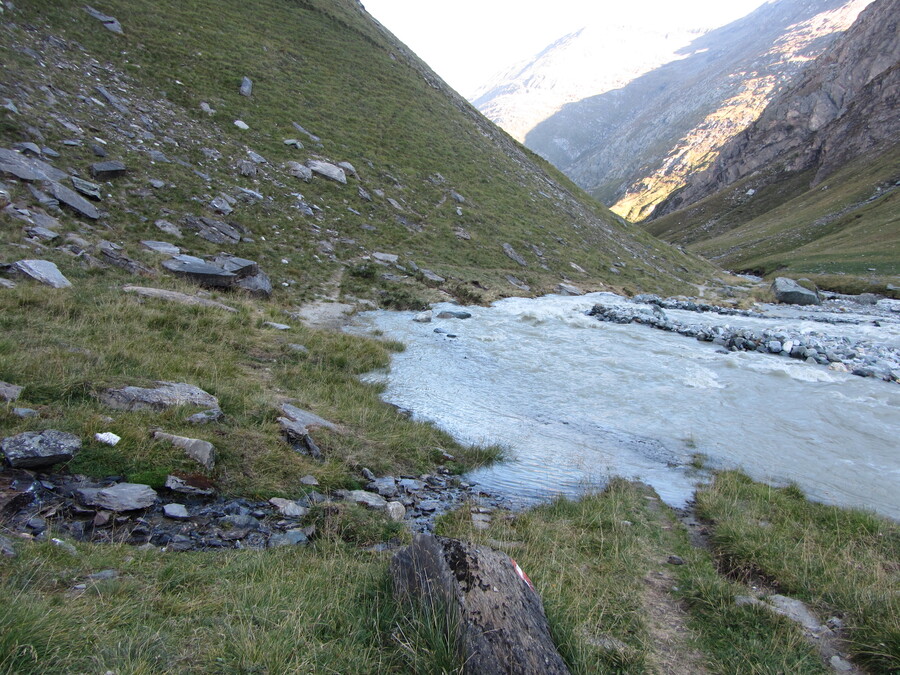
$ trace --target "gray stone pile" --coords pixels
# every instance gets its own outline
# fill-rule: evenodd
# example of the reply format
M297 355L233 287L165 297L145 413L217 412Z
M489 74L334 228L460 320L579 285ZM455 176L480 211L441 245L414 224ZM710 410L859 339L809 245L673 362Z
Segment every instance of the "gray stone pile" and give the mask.
M587 314L602 321L621 324L635 323L713 343L730 351L750 351L799 359L808 363L827 366L833 370L851 373L858 376L871 377L900 383L900 350L845 337L830 336L818 332L810 333L782 329L762 330L734 327L728 325L710 326L683 323L670 318L661 307L665 306L692 311L715 311L721 314L749 314L728 308L689 309L695 303L671 300L656 302L653 296L635 296L634 301L651 302L650 308L635 306L596 304ZM818 316L819 321L828 321Z

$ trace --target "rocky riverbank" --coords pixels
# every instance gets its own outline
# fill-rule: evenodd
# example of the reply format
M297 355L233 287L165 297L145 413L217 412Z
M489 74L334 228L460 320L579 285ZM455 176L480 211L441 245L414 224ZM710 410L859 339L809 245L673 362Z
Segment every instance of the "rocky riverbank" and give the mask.
M791 317L792 321L812 321L822 324L822 330L802 332L796 328L786 328L776 325L783 316L772 310L753 312L677 299L665 299L652 295L637 295L628 303L596 304L588 314L602 321L622 324L635 323L713 343L728 351L751 351L799 359L811 364L826 366L831 370L900 383L900 350L882 343L829 334L827 326L844 324L881 326L883 322L900 323L900 302L868 295L856 296L829 294L821 305L803 307L803 314ZM683 321L670 317L665 310L678 310L697 313L713 313L723 316L738 316L772 320L772 328L756 328Z

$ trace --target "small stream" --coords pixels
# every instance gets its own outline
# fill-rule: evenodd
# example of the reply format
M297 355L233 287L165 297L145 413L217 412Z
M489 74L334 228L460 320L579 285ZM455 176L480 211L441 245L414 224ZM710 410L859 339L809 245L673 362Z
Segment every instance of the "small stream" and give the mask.
M472 318L413 322L414 312L367 312L359 315L350 331L361 334L377 331L408 346L393 358L390 372L369 374L368 379L386 383L385 400L443 428L463 443L501 444L509 449L510 460L467 475L486 491L523 504L559 494L574 496L615 476L640 479L652 485L669 505L683 506L703 475L690 465L698 452L712 468L740 468L757 479L779 484L794 480L813 500L863 507L900 519L900 385L871 378L864 378L781 356L751 352L726 352L716 345L634 324L603 323L585 314L596 302L629 304L627 299L601 292L580 297L507 298L489 307L466 307ZM802 310L769 310L769 316L746 317L677 311L679 320L758 329L764 326L836 335L894 348L900 347L900 319L833 324L805 320ZM462 309L451 305L436 305L434 315L445 309Z

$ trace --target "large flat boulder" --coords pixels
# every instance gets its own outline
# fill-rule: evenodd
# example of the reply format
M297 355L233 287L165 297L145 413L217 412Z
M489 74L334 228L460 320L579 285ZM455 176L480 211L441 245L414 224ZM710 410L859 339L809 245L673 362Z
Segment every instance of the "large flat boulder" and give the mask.
M47 430L39 432L26 432L13 436L5 438L0 442L0 447L11 467L28 469L47 467L60 462L71 460L81 448L81 442L79 438L71 434L55 430Z
M19 276L24 276L54 288L67 288L72 286L71 282L63 275L55 264L48 260L21 260L14 263L10 266L8 271L14 275Z
M776 298L777 302L786 304L809 305L817 305L821 303L817 293L805 288L795 281L789 278L783 277L777 277L773 283L771 288Z
M100 400L108 406L117 409L133 411L138 410L162 410L173 407L190 405L206 408L220 408L218 399L200 388L186 383L176 383L161 381L156 388L144 388L133 386L128 386L117 389L108 389L99 395Z
M307 161L306 165L312 172L341 184L347 184L346 172L340 167L325 161L311 159Z
M231 288L236 278L235 274L226 270L219 266L191 256L179 255L163 262L162 266L177 276L185 278L202 286L213 288Z
M117 512L145 509L153 506L157 498L157 493L148 485L129 483L119 483L106 488L84 488L77 491L83 504Z

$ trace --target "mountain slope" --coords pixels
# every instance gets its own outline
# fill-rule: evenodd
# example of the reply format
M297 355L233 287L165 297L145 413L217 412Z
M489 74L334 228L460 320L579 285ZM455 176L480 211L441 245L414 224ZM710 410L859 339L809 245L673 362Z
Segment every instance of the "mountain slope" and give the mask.
M900 274L900 232L896 199L897 185L900 180L900 121L896 112L900 103L900 1L878 0L862 13L856 23L803 73L797 84L776 98L755 123L725 146L714 164L706 171L691 178L686 186L657 209L663 216L646 224L651 232L692 248L726 265L766 270L785 267L802 271L837 271L860 273Z
M806 0L782 0L765 4L747 17L704 35L679 51L680 58L649 72L621 88L571 104L533 129L526 137L526 145L546 157L591 194L630 220L644 219L658 203L683 184L686 176L709 165L721 145L755 119L778 89L789 83L808 61L819 55L839 31L846 29L869 0L810 2Z
M111 0L97 9L120 19L125 35L108 32L76 2L55 3L51 12L41 2L18 2L3 43L3 95L19 112L2 109L2 140L7 143L36 140L28 128L39 128L45 143L61 147L57 164L84 167L90 162L91 125L107 144L111 155L135 168L171 173L181 201L120 181L106 207L112 221L130 224L118 234L126 246L139 232L147 239L164 209L170 219L209 214L208 203L218 193L252 189L265 199L238 204L231 216L257 238L271 228L266 247L259 241L241 249L286 273L275 295L309 297L346 265L364 264L368 252L381 251L402 256L409 278L362 288L358 277L352 292L372 297L401 291L421 294L468 289L460 297L489 297L522 292L504 278L514 274L538 292L567 280L588 287L675 287L705 268L624 223L595 204L558 173L485 120L353 1L262 2L248 12L242 3L188 3ZM351 162L358 174L344 186L317 177L306 183L294 178L283 165L311 159ZM97 94L98 84L126 100L140 100L147 110L124 116ZM238 166L250 150L268 161L255 167L256 176L242 176ZM432 270L447 281L421 283L410 263ZM179 162L152 163L151 148L176 157ZM525 268L504 253L505 242L527 260ZM241 96L238 90L242 76L253 81L252 95ZM54 41L28 30L29 22L59 39ZM80 146L59 145L73 133L83 140ZM295 122L320 138L314 142L295 129ZM313 215L297 211L299 192ZM283 143L292 138L302 140L303 150ZM293 257L285 268L279 261L289 250ZM213 115L201 112L200 103L211 105ZM67 129L57 118L67 119L78 132ZM234 127L234 120L246 122L248 131ZM52 100L39 86L51 88ZM14 198L29 201L21 190Z

